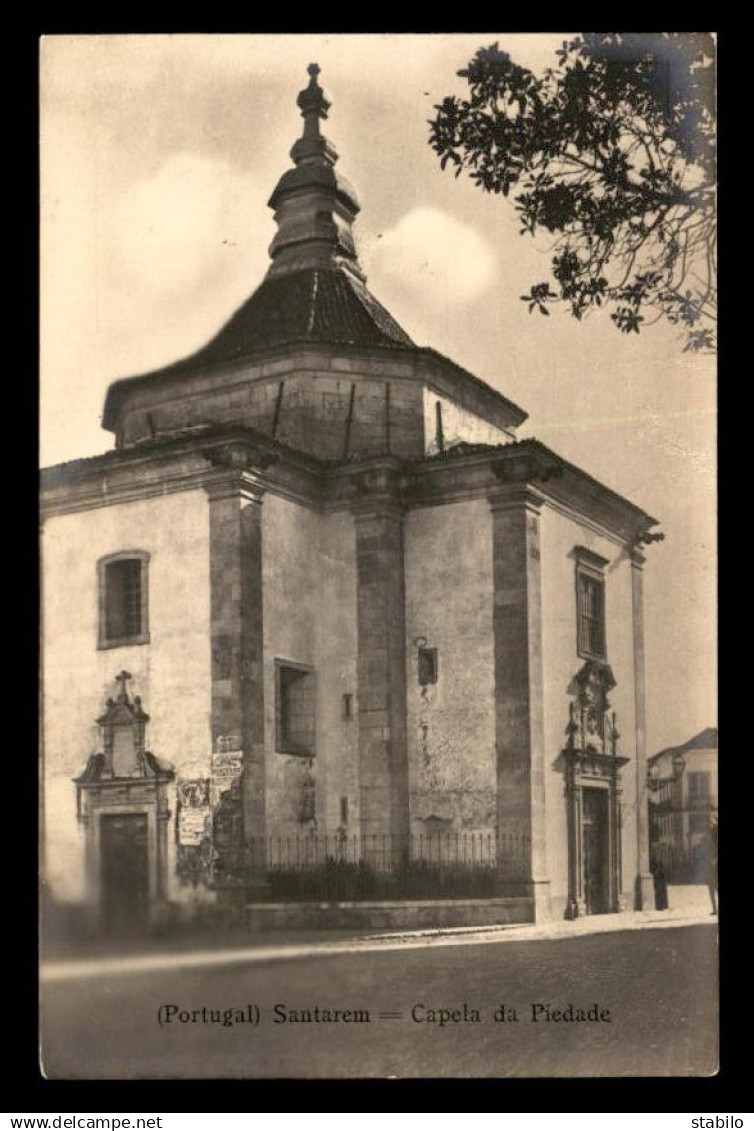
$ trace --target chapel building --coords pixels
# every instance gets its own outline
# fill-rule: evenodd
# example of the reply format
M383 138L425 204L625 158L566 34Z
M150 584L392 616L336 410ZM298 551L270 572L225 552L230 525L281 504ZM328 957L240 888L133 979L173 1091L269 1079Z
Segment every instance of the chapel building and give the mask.
M309 844L316 860L343 853L385 870L423 846L486 845L503 894L520 901L523 918L542 919L651 906L647 837L642 552L655 519L534 439L516 439L527 414L499 392L432 348L418 346L369 291L351 231L360 205L320 127L330 108L314 65L298 100L304 128L269 202L277 226L263 282L212 340L192 356L157 371L114 382L107 393L103 423L116 440L111 452L45 469L42 476L45 885L50 900L102 915L154 915L173 903L263 889L269 870Z

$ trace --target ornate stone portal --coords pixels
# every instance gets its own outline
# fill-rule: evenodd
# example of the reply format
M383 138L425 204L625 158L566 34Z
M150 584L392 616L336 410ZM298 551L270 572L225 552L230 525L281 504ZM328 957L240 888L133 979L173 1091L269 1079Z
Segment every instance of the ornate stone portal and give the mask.
M617 756L618 737L615 712L610 710L608 693L616 684L609 665L601 661L586 661L575 678L576 694L569 707L568 740L564 751L568 815L569 891L565 917L571 919L583 915L623 910L621 862L621 768L629 759Z
M117 697L108 699L105 713L96 720L101 729L102 750L90 756L85 771L75 779L78 819L86 827L87 900L92 916L108 926L138 925L151 917L166 899L168 806L167 787L174 777L173 769L145 749L145 732L149 717L143 710L139 695L130 700L126 685L132 676L123 670L116 678L119 688Z

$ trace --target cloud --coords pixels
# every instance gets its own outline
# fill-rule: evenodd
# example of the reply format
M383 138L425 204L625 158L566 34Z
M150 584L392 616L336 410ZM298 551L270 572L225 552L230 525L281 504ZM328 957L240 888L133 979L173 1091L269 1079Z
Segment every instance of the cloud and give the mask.
M53 133L45 155L42 202L42 410L41 442L46 463L102 449L107 440L98 423L108 382L172 362L203 345L261 281L268 264L267 249L275 230L270 211L265 206L270 187L248 172L234 168L222 159L181 152L169 156L152 174L123 185L105 163L99 169L88 144L63 130L60 142ZM80 410L74 420L74 403Z
M371 272L410 291L433 297L444 305L465 304L480 296L494 281L497 268L495 255L489 245L476 230L438 209L421 207L412 210L400 219L396 225L364 248L364 258Z
M228 248L243 247L245 256L263 254L270 235L258 221L264 214L262 195L250 176L240 174L224 161L183 152L172 155L161 166L154 176L140 180L118 200L110 215L111 223L106 244L111 266L131 281L159 288L164 292L191 289L228 262Z
M167 363L203 345L260 282L268 266L267 249L275 230L270 218L265 224L266 194L253 175L234 169L225 160L180 152L169 157L150 178L142 178L114 202L100 228L96 289L99 299L101 337L107 342L110 373L136 372Z

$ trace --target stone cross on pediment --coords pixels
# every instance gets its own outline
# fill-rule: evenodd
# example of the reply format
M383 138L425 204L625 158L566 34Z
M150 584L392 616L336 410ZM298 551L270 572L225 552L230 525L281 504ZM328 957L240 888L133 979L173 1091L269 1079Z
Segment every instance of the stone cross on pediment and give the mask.
M116 683L120 685L120 689L117 698L117 702L122 703L129 703L128 694L126 685L128 681L132 680L133 676L124 669L115 678Z

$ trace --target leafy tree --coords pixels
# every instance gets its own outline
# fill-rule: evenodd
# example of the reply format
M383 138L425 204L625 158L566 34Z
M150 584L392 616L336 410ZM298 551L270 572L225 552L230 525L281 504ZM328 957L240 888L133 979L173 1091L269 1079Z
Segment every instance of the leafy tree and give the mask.
M448 96L434 108L437 116L430 122L430 143L445 167L464 172L485 191L513 195L523 234L544 231L555 236L551 281L536 283L522 299L546 316L552 303L563 302L578 320L596 306L609 306L614 324L627 334L663 317L684 329L686 351L715 347L716 297L714 42L710 35L686 33L601 33L580 35L559 47L556 65L539 77L516 63L497 44L478 51L460 75L468 82L469 97Z

